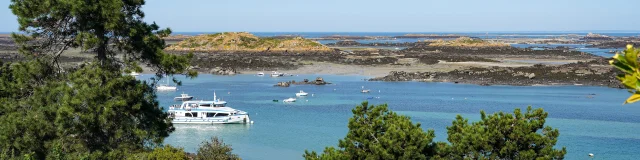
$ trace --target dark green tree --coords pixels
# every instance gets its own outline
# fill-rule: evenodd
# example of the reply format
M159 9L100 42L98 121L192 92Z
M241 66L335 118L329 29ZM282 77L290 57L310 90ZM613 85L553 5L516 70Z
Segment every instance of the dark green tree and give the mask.
M170 145L166 145L166 146L154 148L153 150L147 153L147 152L140 153L133 156L126 157L128 158L126 159L135 160L141 160L139 159L148 160L185 160L189 159L183 148L176 148Z
M217 138L218 137L211 137L211 141L206 141L201 144L197 152L197 154L195 158L197 160L237 160L241 159L237 155L232 153L232 149L230 145L225 144L222 140Z
M58 57L71 47L94 51L97 59L102 65L114 65L111 63L117 63L126 69L141 70L136 64L142 62L152 65L159 74L171 74L187 72L188 62L191 56L181 56L163 53L165 43L162 37L167 36L172 32L169 28L161 30L155 23L149 24L143 21L144 15L140 7L145 4L145 0L38 0L11 0L10 8L18 18L19 28L24 34L13 34L16 43L20 45L20 51L27 55L35 55L48 54L52 55L51 61L58 63ZM115 58L117 53L120 58ZM196 72L190 72L192 76Z
M448 140L451 144L440 143L438 149L439 158L446 159L563 159L566 152L566 148L558 149L554 149L557 139L559 135L559 131L548 126L544 126L548 113L541 108L533 110L529 105L525 114L521 113L520 109L515 109L514 114L500 112L487 116L484 111L481 111L481 121L469 124L468 120L458 115L452 125L448 128Z
M368 102L364 102L352 110L354 116L350 118L348 126L349 130L346 137L342 140L340 140L338 146L341 149L336 149L332 147L327 147L322 154L318 155L315 151L311 152L305 151L304 158L307 159L429 159L434 152L434 147L432 141L435 135L433 130L423 131L419 124L413 124L409 117L398 115L388 109L386 104L375 106L373 105L369 106Z
M193 77L196 73L188 70L190 56L168 54L163 51L165 44L161 37L169 35L171 30L160 30L156 24L148 24L143 21L144 15L140 8L144 4L144 0L12 0L10 8L18 18L21 34L12 34L21 54L28 60L20 62L3 64L0 68L0 159L27 158L44 159L125 159L142 152L147 152L160 145L163 141L174 129L166 113L159 107L152 85L121 74L123 70L141 70L137 63L142 62L152 66L157 75L186 73ZM96 54L96 60L71 68L61 68L58 64L61 57L68 48L82 48Z

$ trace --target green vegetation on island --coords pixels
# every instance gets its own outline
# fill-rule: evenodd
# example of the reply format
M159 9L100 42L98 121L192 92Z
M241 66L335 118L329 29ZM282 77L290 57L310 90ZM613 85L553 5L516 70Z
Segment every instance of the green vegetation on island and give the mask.
M194 51L198 52L225 51L261 52L276 51L331 51L331 49L315 41L305 39L300 37L290 38L283 38L265 37L261 38L246 32L223 32L221 33L202 35L191 37L170 46L166 48L166 50L173 51Z

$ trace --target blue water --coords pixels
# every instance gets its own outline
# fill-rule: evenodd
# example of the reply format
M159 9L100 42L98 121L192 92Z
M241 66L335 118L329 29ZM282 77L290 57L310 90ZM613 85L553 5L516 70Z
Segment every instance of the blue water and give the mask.
M354 106L367 99L373 104L388 103L391 110L411 117L414 122L421 123L424 129L434 129L436 133L436 141L446 141L446 126L450 125L456 115L460 114L473 121L478 120L480 109L489 113L499 111L512 112L514 108L541 107L550 114L547 125L560 129L558 146L567 146L567 159L587 159L587 153L594 153L599 159L637 159L640 146L640 104L621 105L629 94L624 90L601 87L575 86L482 86L465 84L408 82L372 82L364 81L362 76L348 76L320 75L326 80L335 84L325 86L303 85L284 88L271 86L279 81L314 79L319 75L305 75L276 78L247 75L225 76L201 75L195 79L185 79L176 92L158 92L158 99L163 107L174 103L173 98L184 92L201 99L212 99L214 89L218 96L229 102L229 106L249 112L255 124L251 125L176 125L177 129L166 139L165 143L182 147L191 152L196 151L199 143L213 136L221 137L225 142L232 145L234 151L244 159L301 159L305 149L320 151L326 146L335 146L339 140L346 135L348 119ZM290 104L272 102L273 98L280 100L295 96L299 89L315 95L304 98L299 98L297 102ZM373 91L368 94L360 93L362 86ZM141 80L151 76L142 75ZM589 99L588 94L597 94Z

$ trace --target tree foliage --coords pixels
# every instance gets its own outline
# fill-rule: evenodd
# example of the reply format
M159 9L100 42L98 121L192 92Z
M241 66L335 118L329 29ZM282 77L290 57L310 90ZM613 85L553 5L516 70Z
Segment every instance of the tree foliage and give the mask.
M548 114L541 109L532 110L530 106L523 115L519 109L515 109L514 114L500 112L487 116L485 112L481 111L481 121L469 124L468 120L458 115L452 125L447 128L449 145L438 145L439 155L445 159L563 159L567 151L564 147L559 150L553 148L557 141L559 135L559 131L548 126L544 127L545 122Z
M134 160L138 160L142 159L147 160L185 160L189 159L189 158L183 148L176 148L170 145L166 145L166 146L154 148L152 151L148 152L143 152L127 157L127 159Z
M618 69L624 73L617 76L617 77L621 82L629 91L632 95L623 103L625 104L640 101L640 65L638 61L638 57L640 49L634 48L633 45L627 45L627 49L622 52L617 53L613 56L613 60L610 60L610 64Z
M163 50L165 43L161 37L171 34L169 29L162 30L155 24L148 24L143 21L144 15L141 10L144 0L11 0L10 8L18 18L21 34L11 35L19 46L19 52L23 54L27 60L20 62L3 64L0 68L0 159L28 158L37 159L125 159L143 152L150 151L161 145L163 141L174 129L166 113L160 108L152 85L121 74L123 70L134 70L141 72L137 62L147 63L155 69L157 75L187 73L191 76L195 76L194 72L188 72L190 56L166 54ZM72 68L59 68L58 59L67 49L80 47L97 55L95 60ZM176 154L180 151L168 149Z
M533 110L530 106L523 115L518 108L511 114L500 112L487 116L483 110L481 114L481 121L472 123L458 115L452 126L448 127L448 142L441 142L433 143L432 140L435 136L433 130L424 131L420 128L420 124L413 124L408 117L399 115L387 109L387 105L368 106L368 102L364 102L351 111L355 114L349 121L349 130L346 137L338 143L339 150L333 147L326 147L324 151L319 154L314 151L310 152L306 151L303 157L307 159L324 159L328 160L341 159L563 159L567 149L554 149L559 134L558 130L544 125L547 113L540 109Z
M232 149L230 145L225 144L222 140L217 138L218 137L211 137L211 141L204 141L200 146L197 152L195 159L200 160L237 160L241 159L237 155L232 153Z
M38 62L32 62L19 63L12 66L6 65L2 67L0 89L13 94L2 94L0 102L0 144L5 155L16 156L33 153L36 158L46 158L54 148L59 152L71 157L102 157L121 158L125 151L136 151L159 145L168 134L174 130L167 115L158 106L154 90L146 82L141 82L130 76L122 76L118 73L105 70L96 63L88 64L66 74L59 74L53 75L41 85L33 84L33 77L38 77L43 69L36 69Z
M369 106L368 102L364 102L351 111L355 114L350 118L348 126L349 130L346 137L342 140L340 140L338 146L341 149L336 149L328 146L320 156L315 151L311 152L305 151L304 157L307 159L426 159L430 157L433 152L433 145L432 141L435 136L433 129L425 132L420 128L420 124L413 124L409 117L398 115L388 109L386 104L375 106L373 105Z
M51 54L53 62L58 62L58 57L71 47L93 51L101 64L106 65L117 63L126 69L141 72L137 62L143 62L154 66L159 75L182 73L187 72L188 63L191 56L181 56L164 53L165 41L161 38L171 33L171 29L162 29L154 23L150 25L143 21L144 15L140 7L145 4L145 0L93 0L89 1L83 0L11 0L10 8L18 18L19 28L24 34L11 34L20 47L20 51L26 55L32 55ZM116 54L120 54L122 58L115 58ZM196 72L189 72L193 77Z

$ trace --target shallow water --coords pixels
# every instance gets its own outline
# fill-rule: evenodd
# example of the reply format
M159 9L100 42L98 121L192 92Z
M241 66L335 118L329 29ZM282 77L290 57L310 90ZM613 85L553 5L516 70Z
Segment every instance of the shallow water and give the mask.
M276 78L248 75L226 76L201 75L195 79L186 79L176 92L158 92L158 99L163 107L174 103L173 98L184 92L201 99L212 99L214 89L218 96L229 102L229 106L249 112L255 124L251 125L176 125L177 129L165 140L166 144L184 147L186 151L193 152L197 150L198 144L212 136L218 136L233 147L234 151L244 159L301 159L305 149L320 151L326 146L335 146L339 140L346 135L348 120L351 116L351 109L366 99L372 104L388 103L391 110L410 116L414 122L421 123L424 129L436 129L436 141L446 141L446 129L459 113L472 121L478 120L480 109L490 113L498 111L512 112L514 108L541 107L550 114L547 125L560 129L558 146L567 146L567 159L587 159L587 153L593 153L600 159L636 159L640 146L640 104L621 105L629 94L624 90L600 87L576 86L481 86L465 84L409 82L372 82L364 81L362 76L348 76L320 75L326 80L334 84L325 86L305 85L298 85L287 88L271 87L279 81L314 79L319 75L305 75ZM315 95L300 99L294 103L271 102L274 98L280 100L295 96L299 89ZM372 91L368 94L360 93L362 86ZM142 75L140 79L147 79L151 75ZM589 94L597 94L590 98Z

